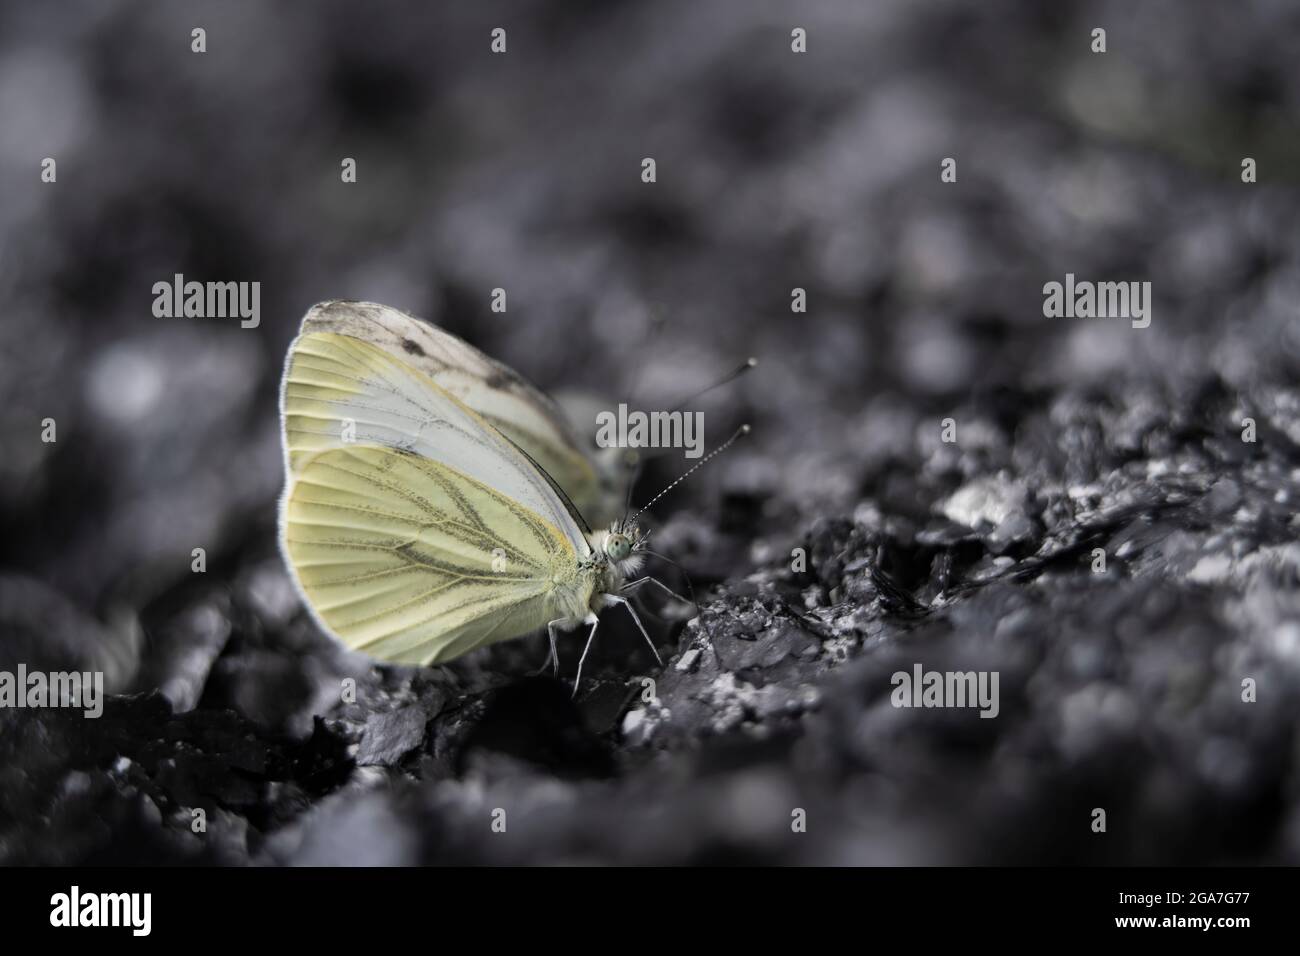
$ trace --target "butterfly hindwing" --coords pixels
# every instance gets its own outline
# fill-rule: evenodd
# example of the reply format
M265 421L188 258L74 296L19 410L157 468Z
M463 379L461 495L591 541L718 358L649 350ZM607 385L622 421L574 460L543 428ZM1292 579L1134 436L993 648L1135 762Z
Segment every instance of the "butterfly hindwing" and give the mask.
M318 619L350 647L387 660L438 663L492 641L512 638L544 626L551 619L556 576L572 575L577 559L571 545L557 529L528 509L448 466L411 454L376 445L326 450L305 460L284 502L284 545L301 587Z

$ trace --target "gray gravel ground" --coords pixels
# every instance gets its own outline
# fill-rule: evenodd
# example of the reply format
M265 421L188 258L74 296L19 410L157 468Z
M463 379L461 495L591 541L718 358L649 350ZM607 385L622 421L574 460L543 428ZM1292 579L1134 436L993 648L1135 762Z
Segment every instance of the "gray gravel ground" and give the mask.
M1290 2L954 2L699 3L357 4L331 0L308 16L271 3L4 4L0 24L0 668L102 669L113 695L97 721L59 710L0 709L0 863L140 862L254 864L556 863L1300 863L1300 386L1299 11ZM440 669L378 666L322 637L298 603L275 547L275 501L282 481L274 396L285 349L305 308L327 298L371 298L429 317L550 388L658 406L754 353L760 369L704 403L710 445L747 420L754 435L656 507L656 547L686 568L699 611L655 603L662 670L629 625L610 614L576 701L569 695L582 637L561 644L564 681L528 676L546 657L543 637L501 644ZM262 323L152 317L152 284L174 275L262 282ZM1043 317L1043 286L1066 275L1153 283L1152 323ZM923 670L998 672L999 710L895 708L891 676ZM647 469L641 501L683 469L671 456ZM491 27L508 27L507 55L488 52ZM342 156L358 159L358 183L339 183ZM44 156L58 158L58 183L38 181ZM792 27L808 29L808 53L790 52ZM658 183L640 182L642 157L657 158ZM487 308L496 286L509 289L508 313ZM791 288L807 289L808 312L790 313ZM1108 53L1089 52L1095 26L1108 29ZM942 158L958 159L958 182L940 182ZM1257 159L1259 182L1241 182L1241 158ZM192 548L207 549L207 573L191 574ZM196 25L208 30L208 53L189 50ZM38 441L44 418L57 420L57 443Z

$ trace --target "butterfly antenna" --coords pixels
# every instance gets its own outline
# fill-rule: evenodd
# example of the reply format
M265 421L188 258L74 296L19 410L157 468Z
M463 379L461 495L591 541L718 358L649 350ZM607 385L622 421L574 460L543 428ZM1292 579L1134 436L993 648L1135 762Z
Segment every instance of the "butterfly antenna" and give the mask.
M749 425L745 424L739 427L733 435L723 443L706 455L698 462L666 487L635 513L630 520L634 523L639 515L652 506L670 491L689 477L713 458L727 449L742 436L748 434L751 430Z
M685 406L706 394L735 380L757 366L758 362L757 358L751 356L732 371L720 379L678 402L669 413L683 410Z
M682 400L669 410L668 414L683 410L685 406L706 394L735 380L758 365L758 358L749 357L731 372ZM626 524L629 519L634 491L645 461L655 455L638 455L632 465L632 474L629 480L622 523Z
M631 473L628 480L628 486L625 501L625 507L622 518L620 522L620 526L626 526L632 505L632 501L637 482L641 474L642 470L643 461L638 455L631 464Z

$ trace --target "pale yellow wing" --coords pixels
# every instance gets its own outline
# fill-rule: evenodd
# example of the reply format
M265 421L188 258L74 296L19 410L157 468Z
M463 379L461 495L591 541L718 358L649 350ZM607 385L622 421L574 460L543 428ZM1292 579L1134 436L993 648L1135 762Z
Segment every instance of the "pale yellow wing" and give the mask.
M486 644L523 635L569 613L569 605L586 606L591 594L578 594L577 555L563 533L535 512L454 468L411 453L378 446L356 446L322 451L303 460L284 500L282 523L284 550L303 593L319 621L350 647L386 660L440 664Z
M560 407L516 372L450 334L403 311L369 302L333 301L313 306L302 320L301 333L325 332L347 335L383 349L419 371L484 418L532 457L557 482L587 521L597 525L609 521L623 505L622 492L629 472L613 456L594 461L594 441L583 443Z

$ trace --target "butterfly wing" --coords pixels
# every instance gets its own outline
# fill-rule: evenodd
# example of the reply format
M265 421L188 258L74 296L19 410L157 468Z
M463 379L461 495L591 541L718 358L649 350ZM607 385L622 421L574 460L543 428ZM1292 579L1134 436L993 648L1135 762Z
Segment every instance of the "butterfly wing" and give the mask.
M578 577L577 564L590 549L572 513L541 472L511 441L421 372L374 345L336 332L303 332L291 347L282 388L282 416L288 484L282 510L282 544L296 579L318 620L350 646L388 660L442 662L489 642L517 636L584 608L589 598Z
M456 337L399 310L368 302L332 301L314 306L303 319L302 333L331 332L356 338L378 347L425 374L447 392L480 415L532 457L567 494L581 514L598 524L608 521L622 505L622 485L627 473L614 461L597 463L584 449L562 409L523 377Z
M496 491L441 463L390 448L365 445L323 451L305 459L284 504L284 547L304 594L320 623L351 647L386 660L439 664L490 642L512 638L544 626L558 614L551 596L556 575L572 574L577 558L570 542L544 519Z

